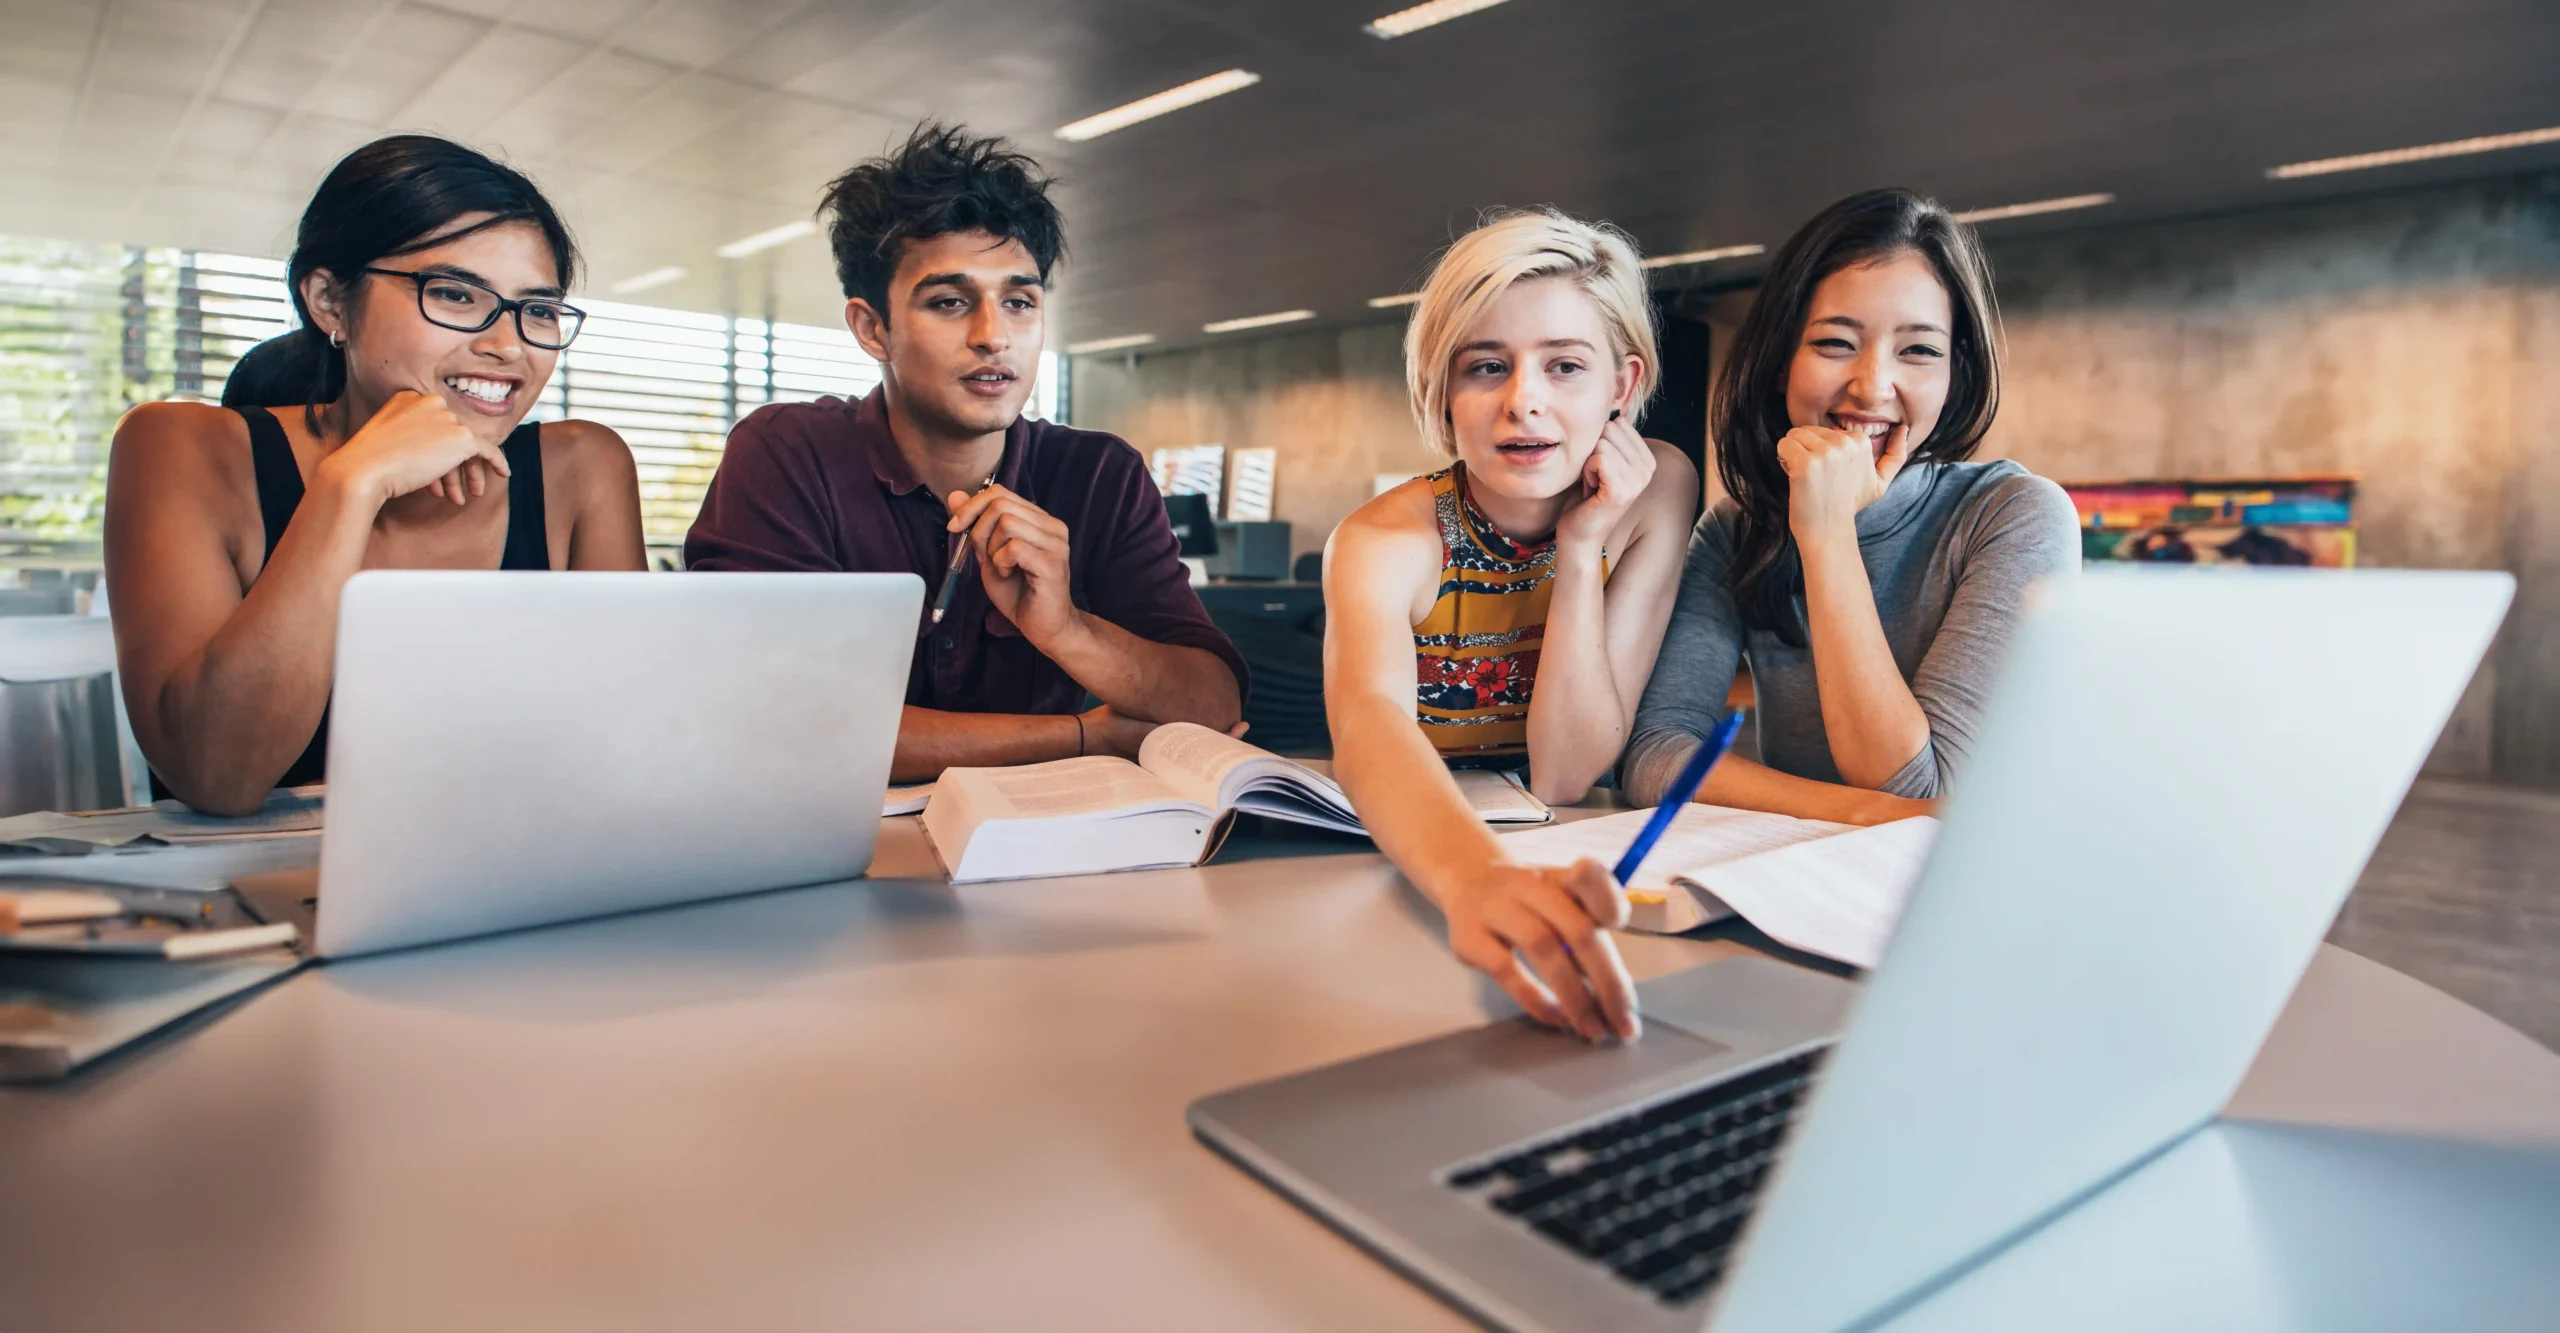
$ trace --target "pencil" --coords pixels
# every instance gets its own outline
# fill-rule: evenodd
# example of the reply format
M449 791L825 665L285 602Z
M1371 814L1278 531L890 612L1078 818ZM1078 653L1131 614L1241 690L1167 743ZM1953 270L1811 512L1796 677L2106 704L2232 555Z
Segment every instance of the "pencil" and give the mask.
M961 575L971 556L972 548L965 531L948 563L929 621L933 625L939 625L951 608L956 597ZM980 489L993 484L996 477L991 472L982 483Z

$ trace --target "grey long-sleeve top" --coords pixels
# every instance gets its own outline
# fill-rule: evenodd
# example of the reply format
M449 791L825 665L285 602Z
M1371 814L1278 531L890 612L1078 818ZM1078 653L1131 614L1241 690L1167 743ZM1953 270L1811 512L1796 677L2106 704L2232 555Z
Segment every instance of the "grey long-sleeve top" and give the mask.
M2077 514L2063 490L2012 461L1911 465L1857 520L1860 548L1893 658L1929 723L1930 739L1880 790L1909 798L1934 798L1950 790L1979 734L1986 699L2027 585L2039 579L2077 574L2081 557ZM1786 645L1771 631L1747 631L1725 577L1733 556L1737 513L1727 500L1703 516L1696 528L1659 661L1641 701L1620 770L1622 790L1639 804L1654 805L1719 716L1738 665L1747 660L1754 676L1762 763L1796 776L1839 784L1820 712L1812 651Z

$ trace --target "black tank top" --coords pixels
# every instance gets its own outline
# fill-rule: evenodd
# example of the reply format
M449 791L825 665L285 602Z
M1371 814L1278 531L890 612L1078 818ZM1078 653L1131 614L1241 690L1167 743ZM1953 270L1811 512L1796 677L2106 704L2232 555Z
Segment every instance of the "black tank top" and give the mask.
M500 570L549 570L550 564L538 423L526 422L511 432L500 448L512 472L508 482L509 516ZM266 408L245 406L231 408L247 423L258 499L264 529L266 558L271 560L305 492L301 472L282 426ZM326 710L308 746L274 785L288 787L324 781L329 719ZM155 798L170 795L155 771L151 778Z

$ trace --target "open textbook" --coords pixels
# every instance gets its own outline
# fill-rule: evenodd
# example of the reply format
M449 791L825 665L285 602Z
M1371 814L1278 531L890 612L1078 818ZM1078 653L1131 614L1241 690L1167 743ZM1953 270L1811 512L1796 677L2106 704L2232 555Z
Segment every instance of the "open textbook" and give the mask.
M955 882L1065 875L1200 864L1211 857L1238 811L1354 835L1366 832L1338 784L1317 771L1206 727L1175 722L1156 728L1142 744L1137 762L1099 755L1009 768L950 768L935 782L921 819L923 830ZM1553 814L1505 773L1467 772L1454 775L1480 818L1489 823L1539 823Z
M1863 827L1694 804L1683 809L1628 886L1632 929L1674 934L1735 914L1784 944L1867 968L1875 967L1936 837L1939 821L1925 816ZM1624 852L1651 812L1639 810L1506 836L1502 846L1527 864L1563 866L1587 857L1609 866Z

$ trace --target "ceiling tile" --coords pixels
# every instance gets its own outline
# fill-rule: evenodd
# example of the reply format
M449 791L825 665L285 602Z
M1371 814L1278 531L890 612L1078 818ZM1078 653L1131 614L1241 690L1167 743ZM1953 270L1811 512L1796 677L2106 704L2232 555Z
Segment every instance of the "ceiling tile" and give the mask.
M99 86L146 95L176 93L182 102L204 81L211 64L246 7L246 0L121 0L115 8L106 51L97 71Z
M76 84L85 70L98 17L90 6L61 4L48 0L10 0L0 6L0 31L7 32L7 39L0 42L0 76L46 81L68 87Z
M722 133L730 117L778 95L752 85L706 74L676 77L561 145L561 150L605 170L632 171L682 144L707 135Z
M303 102L305 112L377 127L387 125L396 112L410 104L470 50L490 28L483 20L417 4L400 5L375 30L368 49L360 54L346 53Z
M508 143L528 149L556 147L575 141L583 132L603 124L655 88L663 85L679 71L661 62L608 50L597 50L559 70L523 98L483 122L483 134L502 135Z
M493 25L463 50L406 105L392 114L391 121L397 128L428 128L467 137L521 97L525 89L537 86L582 55L587 48L576 41L514 27Z
M649 11L615 33L612 39L618 48L682 66L712 63L778 24L816 6L813 0L719 0L715 3L662 5Z
M512 26L570 39L588 45L615 40L622 29L656 11L676 7L690 0L541 0L537 3L519 3L509 10L508 19Z
M218 96L229 101L289 110L331 69L343 63L369 62L383 53L368 36L368 27L384 10L381 0L270 0L215 91Z

